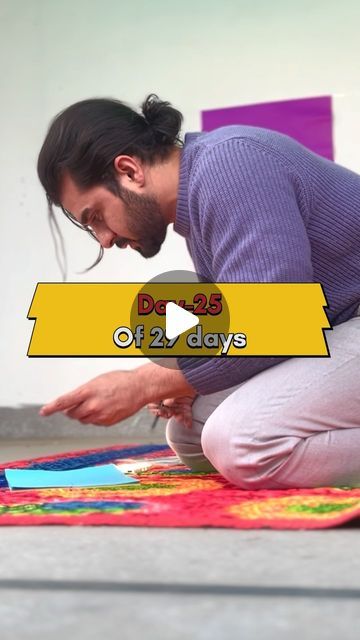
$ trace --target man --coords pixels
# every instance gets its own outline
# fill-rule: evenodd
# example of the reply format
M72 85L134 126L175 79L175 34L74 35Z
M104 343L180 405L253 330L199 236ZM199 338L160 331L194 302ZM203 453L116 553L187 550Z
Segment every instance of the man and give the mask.
M150 363L129 372L114 371L98 377L42 408L43 416L59 411L84 423L112 425L148 404L153 412L161 401L173 417L167 424L167 440L183 461L194 469L215 468L234 484L247 489L353 484L360 484L360 176L316 155L288 137L270 131L244 126L227 127L208 133L188 134L182 147L179 137L181 113L152 94L142 105L142 115L118 101L97 99L83 101L69 107L54 119L39 156L38 173L50 203L61 207L68 217L96 237L102 248L129 246L148 258L158 253L170 223L185 238L197 272L211 281L276 282L322 282L329 305L328 316L335 328L326 334L331 358L178 358L179 370L172 370ZM189 399L194 399L190 424Z

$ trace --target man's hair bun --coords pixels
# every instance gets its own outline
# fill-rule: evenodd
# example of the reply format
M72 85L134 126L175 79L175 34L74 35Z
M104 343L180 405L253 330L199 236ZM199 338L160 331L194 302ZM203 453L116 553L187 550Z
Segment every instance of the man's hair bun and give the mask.
M152 131L157 140L163 144L168 145L173 145L180 141L179 136L183 118L181 113L168 102L160 100L156 94L149 94L141 106L142 114L148 126Z

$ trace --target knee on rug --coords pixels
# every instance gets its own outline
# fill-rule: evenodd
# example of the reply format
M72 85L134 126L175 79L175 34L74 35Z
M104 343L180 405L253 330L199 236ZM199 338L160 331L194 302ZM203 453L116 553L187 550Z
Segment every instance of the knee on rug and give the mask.
M239 425L239 417L237 417L238 427L235 434L231 426L231 419L226 422L214 413L206 422L202 434L202 448L207 458L220 474L224 476L228 481L245 490L270 489L278 487L273 480L279 467L287 461L291 453L292 447L279 453L279 441L269 440L253 435L256 430L256 425L251 426L249 415L244 423L243 431Z
M166 438L169 445L183 463L194 472L205 472L212 473L217 472L204 455L201 444L200 432L193 425L192 429L187 428L172 417L167 423L166 432Z
M194 429L190 429L186 427L180 422L174 418L170 418L167 423L165 434L168 445L177 453L181 453L183 451L187 451L189 447L194 451L194 447L200 451L201 451L201 446L200 435Z

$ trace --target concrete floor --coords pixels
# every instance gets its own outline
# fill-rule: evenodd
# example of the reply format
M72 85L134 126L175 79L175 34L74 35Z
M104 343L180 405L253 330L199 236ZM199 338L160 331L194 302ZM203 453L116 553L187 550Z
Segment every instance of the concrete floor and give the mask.
M242 531L226 530L64 527L0 528L0 640L54 639L70 637L75 639L140 638L162 640L224 640L238 638L242 640L304 640L358 640L360 632L360 578L359 529L354 525L338 529L319 531ZM112 437L103 441L86 439L2 442L1 461L110 444Z

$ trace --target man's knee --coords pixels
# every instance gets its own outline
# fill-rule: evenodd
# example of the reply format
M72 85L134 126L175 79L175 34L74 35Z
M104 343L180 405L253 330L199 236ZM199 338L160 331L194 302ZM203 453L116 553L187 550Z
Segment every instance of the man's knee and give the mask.
M166 427L165 434L167 442L172 449L177 452L182 451L193 451L197 450L201 451L201 433L194 429L187 428L182 422L180 422L173 417L168 420Z
M177 450L179 445L186 443L186 431L184 426L178 421L174 418L170 418L167 422L165 432L166 439L169 446L175 450Z
M196 431L196 429L189 429L173 418L167 422L166 433L166 438L169 445L184 464L190 468L194 472L206 472L211 473L216 472L214 468L204 455L201 444L201 432Z
M223 418L220 411L216 411L206 422L202 434L202 448L207 458L212 464L228 481L245 490L252 490L270 488L274 487L272 480L280 466L286 462L296 443L292 442L281 442L272 438L257 435L257 416L251 416L239 411L235 425Z

